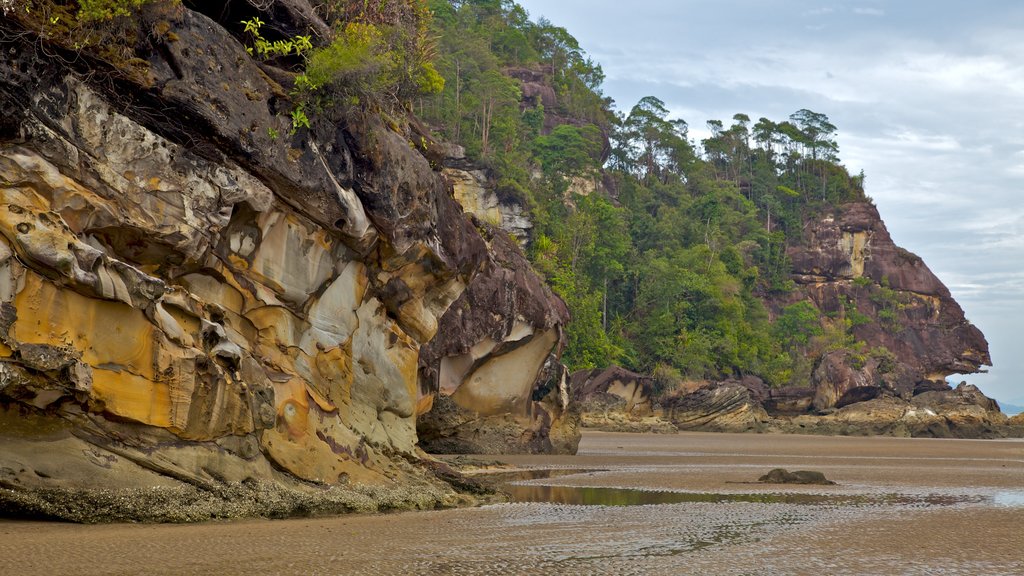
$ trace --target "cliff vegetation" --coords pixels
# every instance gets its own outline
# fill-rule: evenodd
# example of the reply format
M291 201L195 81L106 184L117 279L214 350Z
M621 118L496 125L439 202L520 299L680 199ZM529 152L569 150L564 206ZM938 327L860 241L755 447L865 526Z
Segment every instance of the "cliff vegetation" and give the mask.
M603 73L566 30L544 20L532 22L522 7L506 0L432 1L433 26L440 39L438 67L446 82L440 94L420 98L415 109L447 138L464 145L469 156L488 168L499 194L517 198L529 208L534 227L528 242L531 260L568 304L572 315L565 361L573 370L616 364L658 376L662 386L671 389L684 380L711 380L755 374L774 386L807 383L814 365L829 351L844 350L861 358L885 353L866 344L853 330L858 324L879 322L888 330L897 329L897 297L881 284L864 297L886 302L878 318L859 313L855 300L842 309L824 313L806 297L783 305L797 288L786 249L801 242L805 222L847 203L866 202L863 174L850 175L839 160L837 129L824 114L802 109L785 119L751 118L740 112L728 121L707 120L710 137L698 142L689 136L687 121L672 117L662 101L652 95L619 112L601 90Z

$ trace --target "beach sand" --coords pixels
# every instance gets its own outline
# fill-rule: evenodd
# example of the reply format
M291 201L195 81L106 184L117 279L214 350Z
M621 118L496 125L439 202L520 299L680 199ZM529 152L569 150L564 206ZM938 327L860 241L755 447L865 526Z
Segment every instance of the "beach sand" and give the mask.
M520 468L578 468L587 472L532 481L528 484L673 490L723 495L724 501L632 506L584 506L543 503L509 503L478 508L377 515L267 521L257 520L189 525L84 525L0 521L0 574L219 574L804 574L820 576L835 574L1024 574L1024 441L990 441L685 433L664 435L585 432L579 456L511 456L498 458ZM749 483L775 467L816 470L838 483L834 486L761 485ZM728 495L773 494L810 494L809 503L729 500Z

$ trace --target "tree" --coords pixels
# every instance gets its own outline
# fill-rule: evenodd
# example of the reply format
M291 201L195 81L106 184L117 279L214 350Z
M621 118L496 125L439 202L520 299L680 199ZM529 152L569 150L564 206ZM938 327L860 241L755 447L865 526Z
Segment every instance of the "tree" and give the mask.
M520 97L520 91L514 81L497 70L488 70L479 77L474 89L479 98L480 106L481 146L481 156L490 156L491 132L496 122L501 121L507 137L514 131L507 125L515 121L510 119L510 115L518 112L518 104Z
M618 138L624 149L623 157L631 171L641 174L644 179L656 178L666 182L670 173L680 173L693 159L693 151L687 139L687 124L683 119L668 120L669 113L663 102L657 98L650 96L641 99L632 109L622 124Z
M819 154L832 161L838 152L838 147L834 139L836 128L829 120L826 115L814 112L807 109L801 109L790 116L790 120L797 126L806 144L811 149L811 159L818 160Z

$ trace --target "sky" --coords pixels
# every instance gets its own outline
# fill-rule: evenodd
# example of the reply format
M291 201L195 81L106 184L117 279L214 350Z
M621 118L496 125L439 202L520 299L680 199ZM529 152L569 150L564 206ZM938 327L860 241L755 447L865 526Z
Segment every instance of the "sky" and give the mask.
M866 188L897 244L921 256L989 340L993 363L988 373L950 377L953 384L966 380L1003 403L1024 405L1024 189L1024 3L1013 0L852 0L848 1L768 0L517 0L535 20L542 16L569 31L606 74L603 92L614 99L618 110L627 112L642 97L652 95L664 101L674 117L686 120L695 141L706 136L705 121L716 118L728 124L737 112L781 121L802 107L826 114L839 130L840 157L851 173L866 172Z

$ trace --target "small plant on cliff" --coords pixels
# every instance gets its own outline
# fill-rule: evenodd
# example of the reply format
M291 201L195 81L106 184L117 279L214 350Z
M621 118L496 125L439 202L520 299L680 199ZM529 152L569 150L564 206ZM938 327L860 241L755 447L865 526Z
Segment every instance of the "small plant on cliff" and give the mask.
M872 358L876 359L878 362L878 369L879 373L886 374L893 372L896 368L897 359L894 353L882 346L878 346L871 349L868 354Z
M310 129L310 121L304 110L304 106L300 104L291 112L292 128L290 132L291 136L295 134L299 128L303 128Z
M879 322L883 328L892 333L897 332L900 328L900 313L906 306L900 293L890 287L887 278L883 278L883 284L877 287L871 296L871 300L878 308L877 317Z
M339 29L335 39L330 45L310 51L306 59L305 73L296 78L295 86L301 96L323 99L340 94L345 103L373 102L380 103L384 100L399 102L409 95L440 92L444 81L429 61L419 61L402 50L401 44L395 37L402 34L392 28L361 22L349 22Z
M251 55L255 54L264 59L276 56L300 55L313 48L310 35L299 35L289 39L283 40L270 41L263 37L260 30L265 23L256 16L249 20L240 22L244 25L244 31L250 35L254 45L245 49Z

